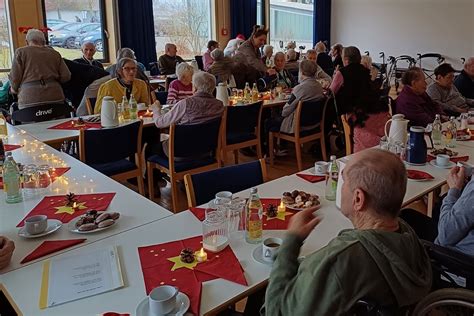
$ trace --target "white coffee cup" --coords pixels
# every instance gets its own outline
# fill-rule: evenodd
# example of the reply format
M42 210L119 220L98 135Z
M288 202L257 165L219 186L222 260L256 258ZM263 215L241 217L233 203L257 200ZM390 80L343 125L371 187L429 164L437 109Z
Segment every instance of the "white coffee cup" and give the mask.
M149 297L149 307L150 315L161 315L169 313L175 308L176 304L176 297L180 290L176 287L167 285L163 285L155 288L150 292Z
M139 111L143 111L147 109L147 107L145 103L138 103L137 106L137 110Z
M322 175L327 173L329 163L325 161L316 161L315 164L314 169L315 167L315 173L318 174Z
M457 163L458 168L459 167L464 167L465 173L465 177L467 178L471 176L472 176L473 170L473 166L465 162L460 161L460 162Z
M267 238L263 241L262 248L262 259L268 262L273 262L275 259L277 253L282 243L283 242L281 238Z
M32 216L25 219L25 224L24 224L26 232L31 235L34 235L43 233L47 228L47 216L45 215L34 215L36 216Z
M436 156L436 164L439 166L446 166L448 165L450 161L450 157L448 155L442 154L440 154Z

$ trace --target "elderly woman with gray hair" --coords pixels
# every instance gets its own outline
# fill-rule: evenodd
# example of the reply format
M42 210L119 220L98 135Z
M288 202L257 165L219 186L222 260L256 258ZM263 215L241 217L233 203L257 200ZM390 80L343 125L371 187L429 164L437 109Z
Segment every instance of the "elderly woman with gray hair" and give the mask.
M117 61L116 72L117 77L106 82L101 85L98 92L96 104L94 110L95 115L101 113L101 105L102 101L105 96L112 96L117 103L121 102L124 95L128 100L133 95L137 103L141 103L150 104L150 96L147 84L142 80L136 78L138 69L137 62L133 59L125 57Z
M214 60L214 62L207 71L217 77L216 78L217 82L224 82L233 81L233 72L236 66L232 58L224 56L224 52L219 49L215 49L211 52L211 56Z
M65 98L61 84L70 80L71 74L59 53L45 45L45 38L43 32L36 29L30 29L27 33L26 38L27 46L16 49L9 77L11 84L11 92L18 95L18 105L19 109L30 107L43 104L64 104Z
M172 104L176 103L181 100L189 97L193 95L192 76L193 78L194 68L187 63L183 62L176 66L176 71L177 79L172 81L168 87L168 91L167 104Z

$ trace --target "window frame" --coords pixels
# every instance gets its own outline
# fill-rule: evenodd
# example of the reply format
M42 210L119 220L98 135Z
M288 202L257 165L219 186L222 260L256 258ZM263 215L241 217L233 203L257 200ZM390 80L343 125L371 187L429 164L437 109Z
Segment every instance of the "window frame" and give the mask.
M7 25L9 42L10 58L10 67L13 62L14 54L15 51L13 41L12 24L11 19L10 4L8 0L3 0L5 4L6 21ZM0 68L0 73L4 73L9 72L11 71L11 67L9 68Z
M102 49L103 58L97 60L103 63L109 63L110 59L109 48L109 34L107 30L106 11L106 7L105 0L97 0L99 3L99 8L101 21L100 21L102 33L102 41L103 51ZM45 5L45 0L41 0L41 4L43 19L43 26L48 27L47 23L47 19Z

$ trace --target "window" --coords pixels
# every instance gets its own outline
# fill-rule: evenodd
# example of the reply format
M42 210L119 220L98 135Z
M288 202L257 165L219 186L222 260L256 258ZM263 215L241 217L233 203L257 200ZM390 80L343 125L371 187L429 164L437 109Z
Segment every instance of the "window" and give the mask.
M288 42L292 41L296 42L297 51L305 52L308 49L312 48L313 44L313 15L314 7L313 0L266 0L270 2L270 17L269 21L270 27L270 43L273 47L282 49L286 46Z
M157 57L164 54L164 48L166 43L174 43L177 47L177 54L185 59L193 59L195 55L201 55L206 49L207 43L211 35L211 0L153 0L154 22Z
M106 38L104 35L104 27L105 23L104 14L104 0L43 0L45 15L45 25L53 31L48 31L48 36L49 44L65 58L72 60L82 56L81 49L82 44L86 42L93 42L96 46L96 50L95 59L103 60L107 61Z
M7 0L0 0L0 79L7 79L7 73L11 66L12 56L12 49L10 31L9 17L8 13Z

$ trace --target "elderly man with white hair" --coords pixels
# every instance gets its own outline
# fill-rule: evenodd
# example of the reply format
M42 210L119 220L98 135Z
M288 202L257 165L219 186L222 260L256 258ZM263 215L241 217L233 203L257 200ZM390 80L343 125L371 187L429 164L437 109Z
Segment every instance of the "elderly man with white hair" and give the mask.
M465 98L470 99L474 99L474 57L470 57L465 63L462 72L455 78L454 84L458 90Z
M286 69L292 73L294 73L298 72L299 67L298 58L297 52L293 48L289 48L286 53L287 61L285 66L285 70Z
M175 44L171 43L166 43L165 46L165 54L161 55L158 60L158 64L159 70L162 75L170 75L175 74L176 70L176 65L180 63L185 62L184 61L181 57L177 55L177 47Z
M19 109L30 107L43 104L64 104L65 98L61 84L70 80L71 74L62 58L60 54L51 48L45 45L45 38L42 31L35 29L30 29L27 33L26 38L27 46L18 48L15 53L9 77L11 84L11 92L18 94L18 105Z
M392 306L398 308L414 305L430 292L432 275L430 261L416 234L405 222L398 217L407 185L406 170L402 161L394 154L378 149L368 149L351 157L342 174L341 213L350 220L354 228L343 230L325 246L300 261L298 257L303 243L313 230L319 230L318 226L324 226L324 220L317 211L320 206L299 212L290 219L286 237L280 248L272 269L266 293L265 315L347 315L358 300L369 299L380 306Z
M103 69L104 69L102 63L97 60L94 59L94 55L96 52L96 48L94 43L92 42L84 42L82 45L81 50L83 54L82 58L74 59L74 61L82 64L86 64L97 67Z
M182 100L175 104L170 111L163 115L157 106L152 106L153 114L153 119L157 128L166 128L173 124L181 125L184 124L201 124L222 116L224 109L223 103L215 98L213 95L216 85L216 80L213 75L202 71L193 74L192 81L193 88L195 92L193 96ZM166 155L168 154L168 144L166 140L162 145L163 150Z

